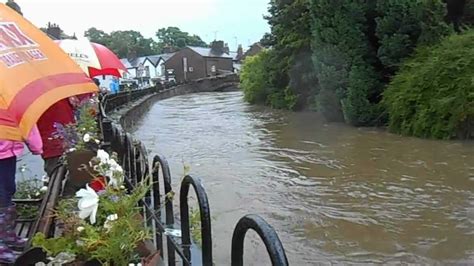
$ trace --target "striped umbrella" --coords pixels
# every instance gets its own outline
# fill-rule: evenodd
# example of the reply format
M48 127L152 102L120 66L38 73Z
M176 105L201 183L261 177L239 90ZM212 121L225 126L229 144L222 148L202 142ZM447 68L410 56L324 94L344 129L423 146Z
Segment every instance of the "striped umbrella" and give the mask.
M41 31L13 10L2 3L0 7L0 139L19 140L26 139L31 129L43 113L52 105L60 100L75 95L96 92L97 88L90 78L49 38Z
M118 77L122 77L121 73L127 71L126 67L122 63L119 59L113 52L103 45L91 42L85 38L80 40L59 40L55 42L82 68L84 72L88 74L91 78L100 75L110 75Z

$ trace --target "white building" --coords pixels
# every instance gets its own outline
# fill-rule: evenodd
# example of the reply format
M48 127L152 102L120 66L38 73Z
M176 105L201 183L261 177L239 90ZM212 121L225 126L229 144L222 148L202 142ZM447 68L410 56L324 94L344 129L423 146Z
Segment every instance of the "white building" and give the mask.
M139 57L131 60L127 59L121 59L122 62L127 69L129 73L125 73L120 81L121 84L133 83L137 83L139 87L148 86L152 86L156 84L165 80L165 68L164 63L174 54L170 53L171 54L164 54Z

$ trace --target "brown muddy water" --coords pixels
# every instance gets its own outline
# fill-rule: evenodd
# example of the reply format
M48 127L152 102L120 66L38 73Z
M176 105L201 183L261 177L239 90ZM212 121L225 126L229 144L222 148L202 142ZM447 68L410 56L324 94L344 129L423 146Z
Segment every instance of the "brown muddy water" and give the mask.
M267 109L245 103L240 92L185 95L157 102L145 116L133 134L145 143L151 154L160 153L167 157L170 164L175 190L179 191L179 182L183 174L183 163L190 166L192 175L201 177L208 194L213 220L213 238L215 265L229 265L232 231L239 218L246 214L253 213L263 216L278 232L285 248L291 265L309 265L333 263L393 263L406 262L428 264L474 264L474 142L435 141L397 136L378 129L359 129L340 124L326 124L316 113L294 113ZM262 245L253 234L246 244L245 265L265 265L269 263Z

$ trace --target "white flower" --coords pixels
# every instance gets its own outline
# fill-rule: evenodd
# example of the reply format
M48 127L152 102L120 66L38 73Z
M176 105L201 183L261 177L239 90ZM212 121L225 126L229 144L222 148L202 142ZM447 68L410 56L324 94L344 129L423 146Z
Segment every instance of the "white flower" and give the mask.
M69 152L73 152L76 151L76 148L71 148L67 151Z
M110 158L109 154L105 151L101 149L100 148L97 152L97 157L100 161L100 162L104 164L108 164L110 159Z
M85 228L83 226L79 226L77 229L78 232L82 232Z
M47 175L43 175L42 180L43 183L48 183L49 181L49 177Z
M110 159L108 165L109 167L105 174L110 179L109 184L110 185L116 188L117 188L122 184L123 180L123 170L121 166L113 159Z
M40 188L41 193L42 192L46 192L48 189L48 187L46 186L44 186Z
M86 133L83 137L83 141L87 143L88 142L92 139L91 138L90 134Z
M77 192L76 193L76 197L80 197L78 204L79 214L79 218L84 219L90 216L90 220L91 224L95 224L97 211L98 209L99 197L95 191L87 185L86 184L86 189L81 189Z
M115 172L123 173L123 169L122 168L114 159L112 159L109 161L110 169Z
M108 229L109 231L112 227L112 222L118 219L118 215L116 214L111 214L113 215L109 215L106 219L106 220L104 224L104 228Z
M95 140L96 144L100 144L100 140L96 139Z

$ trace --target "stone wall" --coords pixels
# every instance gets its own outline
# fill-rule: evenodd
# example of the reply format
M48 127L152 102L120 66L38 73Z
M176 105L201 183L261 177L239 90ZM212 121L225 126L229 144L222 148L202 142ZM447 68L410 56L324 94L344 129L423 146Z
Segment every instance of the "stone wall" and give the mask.
M166 89L144 97L134 102L129 103L121 108L110 113L109 115L112 120L119 123L121 127L127 131L133 130L134 127L140 122L143 117L157 101L170 98L176 96L192 93L222 91L238 90L239 77L233 73L232 75L228 75L205 78L193 81L189 83L180 85Z

